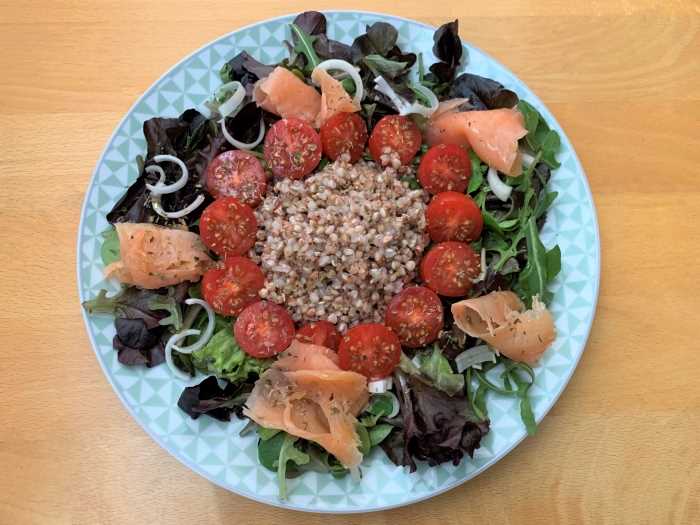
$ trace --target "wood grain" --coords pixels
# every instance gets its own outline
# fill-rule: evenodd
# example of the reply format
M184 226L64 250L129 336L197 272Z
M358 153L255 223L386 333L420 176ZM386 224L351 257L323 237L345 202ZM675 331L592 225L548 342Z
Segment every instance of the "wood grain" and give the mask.
M110 133L132 102L169 66L213 38L255 20L311 8L339 7L338 1L209 1L200 2L78 1L0 1L0 287L2 291L0 381L0 523L110 524L115 523L401 523L449 524L466 523L700 523L700 346L697 335L700 324L700 167L700 4L696 1L631 0L466 2L443 0L439 7L424 1L353 1L352 8L386 11L434 24L459 16L462 35L503 62L538 93L566 129L587 171L599 214L602 242L603 279L597 316L585 354L573 380L538 432L486 473L447 494L407 508L375 514L334 517L279 511L228 493L186 469L155 444L126 413L100 371L82 326L75 282L75 240L81 202L91 171Z

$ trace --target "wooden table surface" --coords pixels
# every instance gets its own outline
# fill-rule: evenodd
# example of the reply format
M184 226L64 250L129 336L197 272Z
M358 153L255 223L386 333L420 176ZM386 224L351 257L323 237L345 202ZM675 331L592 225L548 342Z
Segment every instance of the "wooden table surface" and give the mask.
M154 443L125 411L101 372L82 324L75 277L75 242L81 202L93 168L111 132L133 101L167 68L214 37L256 20L311 8L343 7L342 2L274 1L25 1L0 3L0 298L0 523L182 523L389 524L411 522L425 524L488 523L700 523L700 285L700 4L696 1L660 0L571 0L480 2L407 0L399 3L382 0L346 2L345 7L384 11L435 24L459 16L462 36L495 56L533 88L555 114L573 142L590 180L599 216L602 244L602 282L598 311L586 351L571 382L536 434L475 480L434 499L402 509L375 514L334 517L277 510L231 494L191 472Z

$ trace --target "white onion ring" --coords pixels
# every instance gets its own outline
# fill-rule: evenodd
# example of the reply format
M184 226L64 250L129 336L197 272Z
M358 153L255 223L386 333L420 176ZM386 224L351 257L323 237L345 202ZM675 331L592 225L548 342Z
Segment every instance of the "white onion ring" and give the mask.
M502 181L494 168L490 167L487 174L487 180L491 189L498 199L504 202L509 199L513 188Z
M189 354L199 350L205 346L208 343L212 336L215 328L215 315L211 306L205 300L189 298L184 302L188 305L192 305L195 304L201 306L206 310L208 318L208 324L202 336L193 344L183 347L176 348L179 352Z
M486 276L486 251L483 247L481 250L480 270L480 274L475 278L470 281L475 284L484 280Z
M228 91L233 90L233 94L224 102L219 106L218 110L222 117L225 118L233 114L238 109L245 98L246 93L245 89L241 83L237 81L233 81L225 84L219 88L219 92L227 90Z
M227 141L235 147L242 150L251 150L256 147L261 143L264 138L265 134L265 126L263 118L261 117L259 130L259 134L257 138L254 142L250 143L244 143L237 140L230 134L226 126L225 122L225 118L220 119L219 123L221 127L222 133Z
M159 215L165 218L172 219L178 219L184 217L196 209L205 201L205 197L200 193L191 204L180 210L172 211L166 211L162 206L160 195L153 195L152 200L152 206L154 211Z
M153 185L146 183L146 188L154 195L170 194L182 189L187 183L189 175L186 165L177 157L170 155L157 155L152 158L156 163L165 162L172 162L178 165L181 170L182 174L178 180L172 184L168 185L164 184L164 173L161 169L158 173L163 175L156 185ZM153 172L157 170L151 170L148 172Z
M422 94L427 100L428 98L429 105L425 106L415 101L412 105L412 112L417 113L429 117L437 110L439 103L437 96L428 88L420 84L416 84L412 88Z
M393 382L391 376L379 380L369 381L367 384L368 391L373 394L382 394L386 392L392 388Z
M521 156L523 165L527 168L528 167L535 161L535 158L531 155L527 153L523 152L521 152Z
M201 334L200 330L193 329L189 329L173 335L168 340L165 347L165 357L166 363L175 376L184 381L188 381L190 377L175 366L172 355L172 350L174 349L180 351L180 349L175 345L187 337Z
M396 107L401 115L405 115L410 108L410 104L396 93L382 76L377 76L374 80L377 90L387 96Z
M338 59L330 59L322 62L315 68L327 71L330 70L338 70L347 73L353 81L355 85L355 92L353 98L353 103L359 107L364 95L364 87L360 76L356 67L346 61Z
M430 101L429 106L425 106L416 102L411 103L399 96L382 76L379 76L374 79L377 90L387 96L397 108L400 115L418 114L429 117L438 109L439 102L435 94L428 88L419 84L412 87Z

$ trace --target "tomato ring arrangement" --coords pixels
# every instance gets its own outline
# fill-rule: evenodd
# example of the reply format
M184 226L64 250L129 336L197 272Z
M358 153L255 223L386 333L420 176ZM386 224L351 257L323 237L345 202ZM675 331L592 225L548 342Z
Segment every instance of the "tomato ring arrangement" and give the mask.
M492 391L519 399L521 419L530 435L536 428L529 397L538 360L556 338L547 286L561 269L559 248L545 248L538 235L555 196L546 186L558 162L559 137L532 106L495 80L467 73L457 21L444 24L434 34L436 62L424 69L423 57L397 47L397 30L380 21L349 44L328 39L324 15L311 11L299 15L290 26L290 57L275 65L264 64L242 51L221 69L222 85L208 105L209 115L192 108L176 118L153 118L143 123L148 152L140 162L140 175L106 217L113 227L105 233L102 252L106 276L122 282L122 291L110 297L104 291L83 305L89 313L115 316L114 348L122 365L151 367L165 363L185 385L177 405L194 419L204 415L228 422L234 416L248 420L242 433L257 432L260 465L278 472L281 498L286 497L286 480L309 470L359 477L362 458L379 446L395 464L415 470L419 461L435 465L471 457L489 428L487 394Z

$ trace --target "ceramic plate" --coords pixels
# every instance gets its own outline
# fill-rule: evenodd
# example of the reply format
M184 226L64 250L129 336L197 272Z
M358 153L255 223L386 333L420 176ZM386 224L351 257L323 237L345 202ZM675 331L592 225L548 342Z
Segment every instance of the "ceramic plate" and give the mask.
M238 437L243 423L237 420L228 424L205 417L193 421L175 405L183 387L163 365L152 369L121 366L111 343L115 331L111 317L84 317L87 331L104 373L129 412L156 441L181 462L214 483L243 496L280 507L319 512L366 512L404 505L434 496L469 480L498 461L526 436L515 399L491 395L488 401L491 429L472 459L466 458L457 466L447 465L431 468L424 464L413 475L391 463L379 449L364 461L362 482L311 473L290 481L290 495L287 501L278 500L275 475L257 464L255 436ZM79 232L77 265L80 300L93 298L101 288L116 289L113 283L104 281L100 256L101 234L109 226L104 216L137 176L136 156L145 152L142 122L157 115L175 117L189 107L201 108L220 84L218 71L225 62L243 49L264 63L276 63L288 54L282 42L286 40L292 15L250 25L215 40L177 64L143 94L119 124L99 160L86 193ZM559 195L547 218L542 237L547 246L558 243L562 252L562 270L552 287L555 297L551 307L559 335L536 369L536 383L531 391L535 416L540 421L562 393L582 354L595 311L600 273L599 237L594 206L586 177L570 142L550 112L532 92L506 68L480 50L467 44L468 58L467 71L494 78L533 104L562 136L561 167L554 172L550 185ZM423 53L426 63L432 63L433 28L420 23L391 16L356 12L326 12L330 37L349 43L374 21L387 21L399 29L401 49Z

